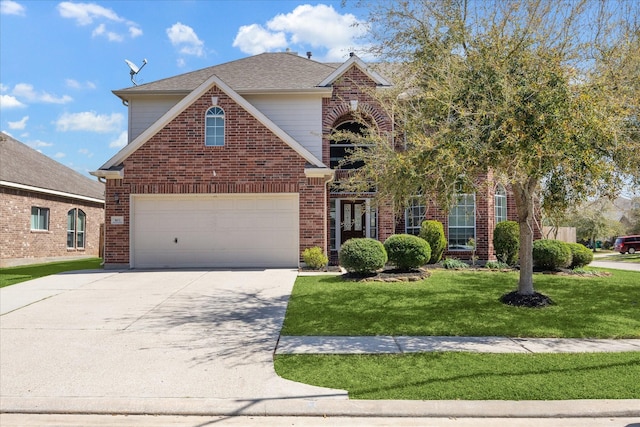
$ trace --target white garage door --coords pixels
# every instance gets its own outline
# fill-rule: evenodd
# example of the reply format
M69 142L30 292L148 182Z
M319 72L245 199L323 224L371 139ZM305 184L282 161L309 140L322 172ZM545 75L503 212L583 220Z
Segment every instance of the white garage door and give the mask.
M297 194L250 194L246 195L135 195L132 199L131 214L132 232L131 251L133 268L231 267L297 267L299 255L299 203Z

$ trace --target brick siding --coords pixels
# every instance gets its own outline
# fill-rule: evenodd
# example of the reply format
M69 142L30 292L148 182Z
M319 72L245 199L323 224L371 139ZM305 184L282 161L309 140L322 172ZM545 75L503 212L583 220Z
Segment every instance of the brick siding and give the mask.
M326 247L324 207L324 180L315 178L308 179L304 174L306 160L224 93L215 87L208 91L124 161L124 179L107 181L106 193L107 201L107 218L114 216L124 216L124 225L111 225L107 219L105 260L107 264L129 264L129 203L131 194L175 194L282 193L300 193L300 251L313 246ZM211 96L218 96L218 105L225 111L225 146L205 146L205 113L211 106ZM120 204L112 203L117 192Z
M0 267L27 263L31 260L72 257L77 256L99 256L100 232L100 225L104 223L104 209L102 204L28 191L4 187L0 187L0 229L2 233L2 239L0 243ZM67 217L68 211L75 208L80 209L86 214L85 249L67 249ZM33 206L49 209L49 231L31 230L31 210Z

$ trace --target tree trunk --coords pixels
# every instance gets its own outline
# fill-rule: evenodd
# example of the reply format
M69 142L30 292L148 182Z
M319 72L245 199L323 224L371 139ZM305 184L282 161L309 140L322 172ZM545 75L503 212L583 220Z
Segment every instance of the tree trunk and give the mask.
M537 184L531 177L524 183L513 184L513 188L518 216L520 247L519 245L519 257L520 271L518 287L518 293L524 295L531 295L534 293L533 280L533 234L534 210L534 195Z

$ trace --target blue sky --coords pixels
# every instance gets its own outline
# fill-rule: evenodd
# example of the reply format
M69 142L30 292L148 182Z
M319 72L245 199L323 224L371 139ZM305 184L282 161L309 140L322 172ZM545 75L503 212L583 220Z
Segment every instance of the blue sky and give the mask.
M132 86L125 58L140 66L144 58L149 62L136 77L137 83L145 83L267 51L283 51L288 48L303 55L309 50L318 61L342 61L347 59L349 51L357 51L363 47L362 28L353 25L364 16L365 10L343 8L340 1L313 1L275 0L271 1L227 0L99 1L91 2L0 0L0 130L83 174L97 169L126 144L127 109L111 91Z

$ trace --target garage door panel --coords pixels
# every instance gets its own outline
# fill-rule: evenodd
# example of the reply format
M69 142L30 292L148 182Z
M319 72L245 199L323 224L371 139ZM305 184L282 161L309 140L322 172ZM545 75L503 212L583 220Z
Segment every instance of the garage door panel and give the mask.
M298 199L297 194L277 195L213 195L209 196L173 195L137 196L132 206L132 265L139 268L220 267L296 267L298 262L298 236L299 232Z

